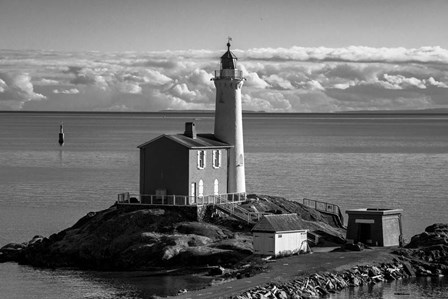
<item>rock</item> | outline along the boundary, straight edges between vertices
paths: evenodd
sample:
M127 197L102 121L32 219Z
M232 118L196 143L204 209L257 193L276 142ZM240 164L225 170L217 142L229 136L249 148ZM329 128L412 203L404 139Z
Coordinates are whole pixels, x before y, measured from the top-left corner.
M438 223L432 225L427 227L425 230L426 232L431 233L437 233L448 234L448 224Z
M184 222L177 224L175 228L178 233L185 234L191 234L208 237L213 240L220 240L234 237L234 233L229 230L212 224L200 222Z
M270 294L271 298L278 298L282 297L286 294L288 298L311 298L317 296L328 296L328 293L336 292L349 286L353 287L365 285L371 285L386 280L391 281L407 276L438 276L448 273L448 246L445 245L443 236L446 232L447 225L441 224L437 224L427 228L427 231L412 239L422 241L429 240L428 246L423 246L416 248L401 248L393 252L398 256L392 261L378 265L361 265L353 267L352 269L337 273L315 273L307 277L298 278L291 281L280 283L270 283L269 285L255 288L249 291L250 296L244 298L262 298ZM438 238L434 238L433 235L438 235ZM436 239L439 243L433 244Z
M34 244L42 242L45 238L43 236L37 235L33 237L28 243L28 245L34 245Z
M348 243L344 245L343 244L343 249L351 251L360 251L364 250L364 246L360 243L354 244Z
M0 248L0 263L13 261L17 262L23 250L27 248L27 244L17 243L10 243Z
M369 275L370 277L377 276L381 274L381 270L377 267L376 266L372 266L369 270Z
M283 291L281 291L277 294L277 298L280 299L288 299L288 296L286 292L282 290Z
M224 275L226 273L226 269L220 266L218 266L210 268L209 273L209 275L215 276L216 275Z
M72 267L103 270L142 270L155 267L173 267L211 265L219 263L224 264L234 264L252 253L250 236L242 237L226 228L203 222L189 221L189 215L174 209L143 209L139 210L125 209L119 209L114 206L105 210L88 214L82 218L73 226L47 238L36 236L28 242L23 244L9 244L0 249L0 261L7 261L12 260L39 267Z
M406 261L403 261L402 263L404 272L409 276L411 277L415 276L415 272L412 267L410 263Z
M448 245L448 224L438 224L434 224L426 228L424 233L419 234L412 237L410 243L405 246L407 248L415 248L427 246L438 245Z

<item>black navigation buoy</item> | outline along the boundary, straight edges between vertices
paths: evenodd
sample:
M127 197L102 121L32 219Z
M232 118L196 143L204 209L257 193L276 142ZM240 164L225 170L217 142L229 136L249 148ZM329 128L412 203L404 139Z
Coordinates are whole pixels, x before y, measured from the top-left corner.
M58 141L60 146L63 146L64 142L64 136L63 127L63 123L61 123L60 128L59 137L59 141Z

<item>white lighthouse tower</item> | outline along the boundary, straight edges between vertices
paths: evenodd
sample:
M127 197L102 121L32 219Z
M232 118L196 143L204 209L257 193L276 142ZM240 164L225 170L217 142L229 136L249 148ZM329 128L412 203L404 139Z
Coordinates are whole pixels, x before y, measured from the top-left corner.
M216 138L234 146L230 151L228 166L228 193L246 193L245 180L244 153L243 135L242 112L241 89L245 80L242 76L242 71L236 68L237 57L230 51L230 38L227 44L228 50L221 58L221 63L220 70L215 71L214 83L216 88L216 100L215 117L214 134Z

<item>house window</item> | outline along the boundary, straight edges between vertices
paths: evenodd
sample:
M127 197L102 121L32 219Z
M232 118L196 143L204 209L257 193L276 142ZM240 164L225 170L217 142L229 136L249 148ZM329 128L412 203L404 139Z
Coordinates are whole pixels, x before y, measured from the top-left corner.
M192 197L196 197L196 183L191 183L191 189L190 196Z
M221 165L221 150L214 150L213 153L213 168L219 168Z
M199 151L198 152L198 158L197 165L198 169L204 169L206 164L206 151L202 150L201 150Z
M199 184L198 196L202 197L204 192L204 184L202 179L201 181L200 179Z
M214 195L218 195L219 193L219 184L218 179L215 179L214 182Z

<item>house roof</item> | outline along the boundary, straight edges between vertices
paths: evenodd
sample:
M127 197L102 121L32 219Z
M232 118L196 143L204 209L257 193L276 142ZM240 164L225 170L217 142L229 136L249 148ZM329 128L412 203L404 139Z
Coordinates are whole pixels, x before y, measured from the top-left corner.
M267 215L263 216L259 222L252 228L252 231L265 232L273 232L290 231L303 230L305 229L301 218L296 214L275 214L273 215Z
M143 148L157 140L161 138L167 138L177 143L190 149L203 148L229 148L233 147L233 146L223 142L219 140L212 134L197 134L197 138L193 138L183 135L185 134L179 134L167 135L163 134L149 141L138 146L138 148Z

